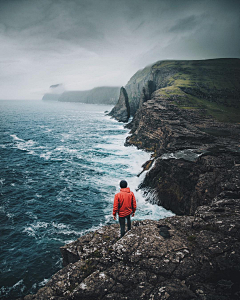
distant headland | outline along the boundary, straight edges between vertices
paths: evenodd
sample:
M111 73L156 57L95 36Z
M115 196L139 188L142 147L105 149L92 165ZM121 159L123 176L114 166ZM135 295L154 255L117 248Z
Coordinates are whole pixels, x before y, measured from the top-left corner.
M103 87L97 87L90 90L76 91L65 91L62 93L49 93L44 94L42 100L48 100L64 102L77 102L93 104L107 104L112 105L116 104L117 101L119 96L120 88L121 87L109 87L105 86ZM57 86L59 85L55 85L53 86Z

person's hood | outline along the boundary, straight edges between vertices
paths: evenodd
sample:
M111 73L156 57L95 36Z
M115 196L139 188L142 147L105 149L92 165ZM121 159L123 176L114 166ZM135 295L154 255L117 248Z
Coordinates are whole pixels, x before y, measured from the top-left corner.
M121 188L120 190L121 192L125 192L130 193L130 188L126 187L128 188Z

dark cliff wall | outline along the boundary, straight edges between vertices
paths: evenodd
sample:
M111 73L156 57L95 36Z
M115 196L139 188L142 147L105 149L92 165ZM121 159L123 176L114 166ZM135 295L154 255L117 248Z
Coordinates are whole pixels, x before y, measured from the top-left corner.
M179 108L174 99L168 97L158 89L153 95L152 99L145 102L135 115L132 121L128 126L131 130L131 134L126 141L126 145L134 145L141 149L151 151L156 162L147 174L141 186L143 188L151 189L157 194L156 203L178 214L193 214L198 206L208 204L221 192L226 188L226 182L232 182L229 186L234 185L234 180L239 177L239 170L235 168L240 162L240 124L226 123L219 122L210 117L205 115L205 110L201 109L183 109Z

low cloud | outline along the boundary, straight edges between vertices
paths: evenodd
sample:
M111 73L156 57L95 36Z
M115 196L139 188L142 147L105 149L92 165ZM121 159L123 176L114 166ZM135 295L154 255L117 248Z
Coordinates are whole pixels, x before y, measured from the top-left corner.
M88 89L101 85L124 86L132 75L139 69L158 60L171 59L196 59L220 57L240 57L240 50L239 29L240 25L239 14L240 2L231 0L207 1L187 0L183 1L169 0L117 0L61 0L57 1L51 0L18 0L6 1L0 0L0 99L20 98L39 99L49 90L49 86L57 82L62 82L67 89L75 90Z
M169 32L183 32L195 29L201 22L202 20L202 18L197 16L197 17L193 15L192 16L186 17L187 18L177 20L176 24L170 28Z

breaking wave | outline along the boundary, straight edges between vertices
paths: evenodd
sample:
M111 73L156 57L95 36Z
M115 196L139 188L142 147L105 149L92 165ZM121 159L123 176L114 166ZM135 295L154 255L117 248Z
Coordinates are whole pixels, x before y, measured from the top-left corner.
M158 206L146 202L144 195L138 187L145 175L137 176L141 170L141 165L150 158L150 154L132 147L124 147L124 141L128 134L128 130L124 128L122 124L104 115L104 111L112 109L108 106L86 105L75 103L70 103L18 101L0 101L0 117L2 130L0 151L1 157L1 176L0 181L1 195L0 212L2 235L2 250L0 256L3 267L0 273L2 286L0 293L1 299L14 299L26 294L35 292L56 272L61 268L61 259L59 247L105 225L111 224L115 222L112 217L112 208L114 195L119 189L119 183L121 179L127 180L131 189L136 195L138 207L135 219L160 219L173 214Z

